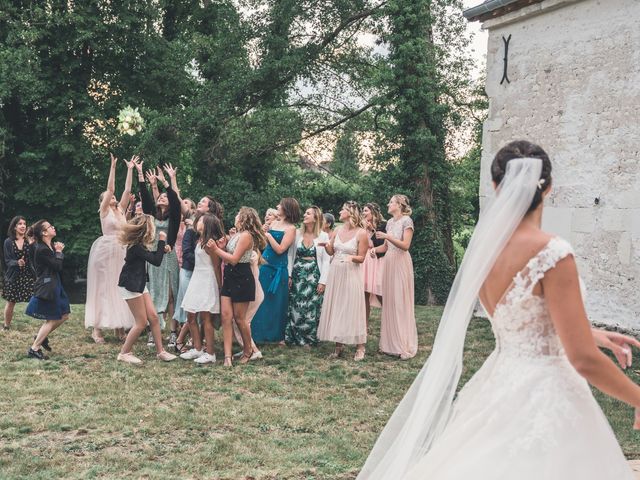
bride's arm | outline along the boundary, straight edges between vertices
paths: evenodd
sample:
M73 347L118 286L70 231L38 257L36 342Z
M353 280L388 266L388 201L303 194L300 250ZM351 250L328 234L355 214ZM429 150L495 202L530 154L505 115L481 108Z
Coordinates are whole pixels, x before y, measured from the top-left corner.
M584 307L580 289L576 264L573 256L568 256L547 272L541 283L552 320L571 364L588 382L605 393L637 408L634 428L640 429L640 387L635 384L603 353L597 347Z

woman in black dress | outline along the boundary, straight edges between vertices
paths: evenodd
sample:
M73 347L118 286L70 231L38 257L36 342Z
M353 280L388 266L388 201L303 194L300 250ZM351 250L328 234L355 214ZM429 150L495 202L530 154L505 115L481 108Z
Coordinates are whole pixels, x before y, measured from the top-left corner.
M4 322L3 329L8 330L11 324L16 303L28 302L33 293L33 286L35 275L29 256L30 246L27 237L27 224L25 218L21 216L16 216L11 220L8 230L8 237L5 241L3 249L4 254L5 270L3 297L6 301L4 309Z
M44 321L37 334L32 345L27 352L28 356L40 360L46 359L41 350L41 346L51 352L47 336L56 329L67 319L70 312L70 306L68 297L62 285L60 275L62 271L64 256L62 252L65 246L60 242L53 242L56 232L55 227L46 220L40 220L32 226L34 236L36 240L33 256L36 278L34 285L34 292L27 306L26 314L33 317Z

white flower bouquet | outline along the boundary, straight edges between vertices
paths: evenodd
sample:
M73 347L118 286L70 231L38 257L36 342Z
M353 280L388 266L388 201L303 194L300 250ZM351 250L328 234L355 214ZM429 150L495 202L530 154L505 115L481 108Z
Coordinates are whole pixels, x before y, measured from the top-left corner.
M122 134L126 134L132 136L140 132L144 126L144 121L137 108L132 108L131 106L127 106L119 112L117 129Z

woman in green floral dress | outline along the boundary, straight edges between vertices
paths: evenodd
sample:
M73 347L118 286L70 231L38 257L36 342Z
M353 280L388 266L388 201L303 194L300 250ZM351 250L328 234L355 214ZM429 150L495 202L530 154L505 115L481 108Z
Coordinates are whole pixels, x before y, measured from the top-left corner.
M324 247L329 240L328 235L322 231L323 215L319 208L314 206L307 209L303 217L303 224L296 237L296 255L290 283L288 314L288 319L285 331L285 341L287 345L311 346L318 344L317 329L322 305L324 289L329 267L329 257Z

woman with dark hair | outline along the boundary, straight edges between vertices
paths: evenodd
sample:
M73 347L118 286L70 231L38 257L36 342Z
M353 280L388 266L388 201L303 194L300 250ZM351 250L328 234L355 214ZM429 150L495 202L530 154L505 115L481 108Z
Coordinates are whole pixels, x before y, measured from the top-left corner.
M178 258L174 248L176 243L181 221L182 205L176 189L175 175L176 171L170 166L164 166L171 179L171 185L166 179L160 167L158 167L156 172L147 171L147 179L152 187L153 195L148 191L145 184L141 165L138 169L138 179L140 187L140 194L144 213L155 217L156 241L160 232L165 232L167 236L167 245L171 246L171 251L164 256L161 264L157 266L150 264L148 268L149 282L148 288L155 308L159 316L162 330L165 326L165 318L172 319L175 306L175 301L179 288L179 267ZM157 185L159 179L167 192L160 193ZM153 336L149 333L148 346L154 346Z
M365 258L363 265L363 270L365 290L365 298L367 325L369 325L371 306L381 307L383 299L382 294L382 276L384 265L384 252L376 252L375 248L384 244L384 240L376 238L376 232L386 232L386 222L381 213L380 206L376 203L371 202L365 204L362 211L365 226L369 235L369 251Z
M34 236L36 240L33 255L36 278L34 285L34 293L27 306L26 314L30 316L44 321L27 353L29 357L41 360L46 359L40 347L51 350L48 339L48 335L61 325L68 317L70 310L69 300L61 282L60 273L63 267L63 254L64 244L60 242L53 242L56 232L55 227L46 220L40 220L32 226Z
M544 197L551 193L551 161L542 148L527 141L516 141L499 150L490 169L496 193L483 210L453 284L428 360L381 434L357 480L480 479L557 480L573 479L590 480L634 480L634 475L588 383L636 409L633 427L640 430L640 389L597 346L616 349L616 343L627 347L626 366L630 360L632 342L619 336L604 338L592 329L585 311L575 256L569 242L541 230ZM488 314L496 337L495 348L483 365L459 392L457 387L463 368L463 354L466 332L478 298Z
M11 324L16 303L28 302L33 293L34 271L30 258L30 246L27 236L27 228L26 219L21 216L15 216L11 221L7 232L8 236L4 243L3 249L5 266L3 297L6 301L4 309L4 320L3 329L8 330Z
M195 228L198 236L198 241L194 252L195 261L194 270L183 300L181 306L187 313L187 320L195 348L181 355L182 359L193 360L199 364L214 363L216 359L214 348L215 332L212 315L220 314L221 308L219 286L222 285L221 261L215 250L206 245L211 240L216 241L223 237L222 223L214 214L206 213L198 218ZM203 324L206 342L206 352L202 347L199 329L196 320L198 314Z
M263 253L263 257L266 263L260 266L260 282L264 291L265 297L257 312L251 324L252 336L255 343L276 342L284 342L288 305L288 286L292 271L295 255L296 224L300 219L300 209L298 200L288 197L282 199L277 207L278 219L273 221L270 228L265 227L265 234L268 244Z

